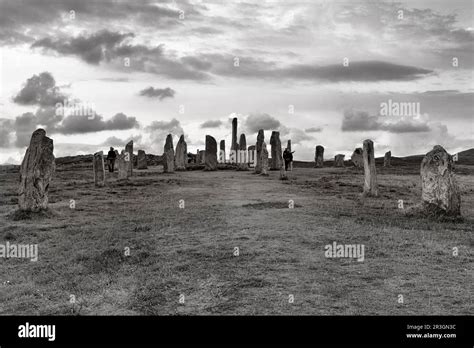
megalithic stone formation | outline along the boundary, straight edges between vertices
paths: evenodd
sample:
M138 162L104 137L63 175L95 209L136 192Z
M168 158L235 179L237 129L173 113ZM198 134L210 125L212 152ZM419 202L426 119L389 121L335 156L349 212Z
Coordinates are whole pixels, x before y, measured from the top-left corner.
M355 167L361 168L364 166L363 157L363 149L361 148L356 148L351 156L351 160Z
M219 156L220 162L225 163L226 159L225 141L226 140L221 140L220 143L220 158Z
M269 155L266 144L267 143L263 142L261 148L261 174L266 176L267 174L268 176L268 164L269 160L268 159Z
M291 140L288 140L287 143L287 147L290 152L291 152Z
M431 151L426 154L422 161L420 170L422 189L422 201L423 209L428 213L437 215L441 214L451 216L457 216L461 215L461 199L460 192L454 172L454 165L452 157L442 146L436 145Z
M205 152L205 170L208 171L212 171L217 170L217 144L216 139L209 135L206 135L206 139L205 144L206 147Z
M125 152L128 152L130 161L128 171L128 176L133 176L133 140L132 140L126 144L125 148Z
M282 155L281 143L279 135L281 134L277 131L273 131L270 139L271 151L271 161L270 170L280 170L281 167L283 162Z
M384 158L384 167L390 167L391 165L391 151L389 151L385 153Z
M319 168L324 166L324 147L320 145L317 145L315 149L315 167Z
M339 154L335 156L335 167L344 167L344 161L345 155L341 154Z
M98 152L94 153L93 158L93 164L94 182L95 186L97 186L101 187L105 185L105 165L104 160L103 151Z
M141 170L142 169L147 169L147 161L146 154L144 150L138 150L137 159L137 169Z
M129 153L124 150L122 150L120 154L120 155L117 156L116 160L118 171L118 179L121 180L127 179L129 175L129 166L131 162L130 158L129 157Z
M363 142L363 150L364 172L365 177L364 182L364 187L363 191L364 195L378 196L378 186L377 182L375 161L374 152L374 148L372 140L368 139Z
M32 133L29 146L26 151L25 156L20 167L20 183L18 192L19 196L18 198L19 210L37 212L48 208L48 196L49 186L55 171L55 162L53 140L47 137L44 129L38 129Z
M262 148L264 141L264 132L261 128L258 132L257 138L256 149L257 156L255 169L255 173L257 174L261 174L262 172Z
M237 151L238 150L237 143L237 125L238 121L237 118L233 118L232 123L232 137L231 150Z
M178 142L176 147L175 160L175 170L178 171L185 171L187 166L187 144L185 141L184 135L181 135Z
M242 133L240 136L239 143L239 151L237 155L237 159L238 167L239 170L248 170L249 166L248 165L248 156L247 151L246 138L245 134Z
M163 160L164 173L173 173L174 171L174 157L173 139L171 134L168 134L166 140L164 147Z

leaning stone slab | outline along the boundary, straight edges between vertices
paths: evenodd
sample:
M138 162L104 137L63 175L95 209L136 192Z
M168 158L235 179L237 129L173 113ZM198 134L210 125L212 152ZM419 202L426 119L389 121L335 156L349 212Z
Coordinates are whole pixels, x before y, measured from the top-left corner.
M32 133L32 135L29 146L26 151L25 156L20 167L20 183L18 192L19 196L18 198L19 210L37 212L48 208L48 196L49 186L55 171L55 162L53 140L47 137L44 129L38 129Z
M374 148L372 140L368 139L363 142L363 150L364 172L364 187L363 191L364 195L378 196L378 187L376 173L375 161L374 152Z
M206 147L205 152L205 170L208 171L212 171L217 170L217 144L216 139L209 135L206 135L206 139L205 144Z
M390 167L391 165L391 151L389 151L385 153L384 158L384 167Z
M104 160L103 151L99 151L101 152L96 152L93 156L93 162L94 182L95 186L99 186L100 187L105 185L105 165Z
M355 167L360 168L361 168L364 166L363 157L363 149L361 148L356 148L351 156L351 160Z

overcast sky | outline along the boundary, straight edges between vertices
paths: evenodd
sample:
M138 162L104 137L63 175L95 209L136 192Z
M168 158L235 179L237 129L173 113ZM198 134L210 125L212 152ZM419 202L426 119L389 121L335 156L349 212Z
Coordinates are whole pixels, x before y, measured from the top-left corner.
M368 138L374 140L377 157L390 149L395 156L426 153L436 144L441 144L451 153L473 147L474 70L474 13L472 0L423 1L217 1L4 0L0 0L1 85L0 90L0 163L20 163L33 130L42 126L53 139L56 157L95 152L113 146L121 150L129 139L135 140L135 148L158 154L162 153L166 134L173 133L175 142L184 133L190 151L203 148L206 133L230 145L232 116L239 119L238 133L246 133L248 146L255 142L258 129L264 129L267 144L272 130L279 130L283 144L291 138L296 160L313 160L315 145L324 145L326 159L342 152L348 156ZM395 103L419 103L420 115L382 115L381 104L391 100ZM79 115L58 113L56 104L65 101L91 108L96 114Z

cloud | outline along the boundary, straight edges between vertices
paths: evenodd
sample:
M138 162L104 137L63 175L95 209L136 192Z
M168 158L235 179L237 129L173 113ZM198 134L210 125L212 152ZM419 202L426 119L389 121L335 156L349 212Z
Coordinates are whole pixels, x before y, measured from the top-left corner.
M101 115L95 115L94 117L88 116L79 116L71 115L64 118L62 124L56 128L56 131L63 134L76 134L92 132L97 132L107 130L125 130L138 127L139 124L135 117L129 117L122 113L118 113L111 118L105 121Z
M321 132L322 130L322 128L320 127L313 127L305 129L305 132L308 133L314 133Z
M34 75L28 79L23 87L13 99L14 102L21 105L32 105L49 106L53 106L57 103L62 102L67 97L58 91L60 90L56 85L55 79L53 77L50 72L43 72L38 75Z
M362 111L346 110L342 121L341 130L345 132L358 131L386 131L392 133L402 133L425 132L430 130L426 117L424 118L419 116L413 117L397 117L389 120L387 117L377 116L370 116L368 112Z
M134 144L134 145L139 146L142 139L142 135L138 135L136 136L132 136L125 139L121 139L114 136L108 137L102 144L101 142L101 146L114 146L121 147L119 146L125 147L126 144L132 140L133 140Z
M155 150L162 151L165 141L167 135L172 134L176 137L185 133L180 123L177 119L173 118L172 120L168 121L154 121L149 125L145 129L146 132L150 133L150 138Z
M210 120L203 122L200 126L200 128L219 128L223 123L222 121L218 120Z
M173 98L176 92L172 89L168 87L163 89L154 88L150 86L150 87L144 89L139 92L140 97L141 96L145 96L151 98L153 98L158 97L160 101L161 100L168 97L169 98Z
M257 133L259 129L268 130L277 130L281 125L280 121L266 113L260 113L256 114L251 114L246 118L244 126L250 133Z

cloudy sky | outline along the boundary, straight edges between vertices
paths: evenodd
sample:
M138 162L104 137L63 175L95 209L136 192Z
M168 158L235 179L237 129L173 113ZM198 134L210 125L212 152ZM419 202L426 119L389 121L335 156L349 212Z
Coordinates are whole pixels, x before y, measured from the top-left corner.
M165 136L172 132L176 142L180 134L185 134L189 151L203 148L206 133L230 145L231 127L229 120L233 117L240 119L238 133L246 133L248 145L255 142L257 129L265 129L267 144L272 130L280 130L282 143L291 138L297 160L313 160L315 146L321 144L326 148L325 157L344 152L348 156L368 138L374 139L377 156L389 150L396 156L425 153L436 144L442 144L451 153L473 147L474 72L474 10L472 0L351 1L196 1L29 0L0 0L0 163L18 163L22 158L32 132L42 126L54 141L56 156L90 153L113 146L121 149L129 139L133 139L137 147L156 154L162 154ZM394 103L419 103L420 114L388 115L381 112L381 105L390 100ZM79 111L68 108L57 108L59 103L83 108Z

